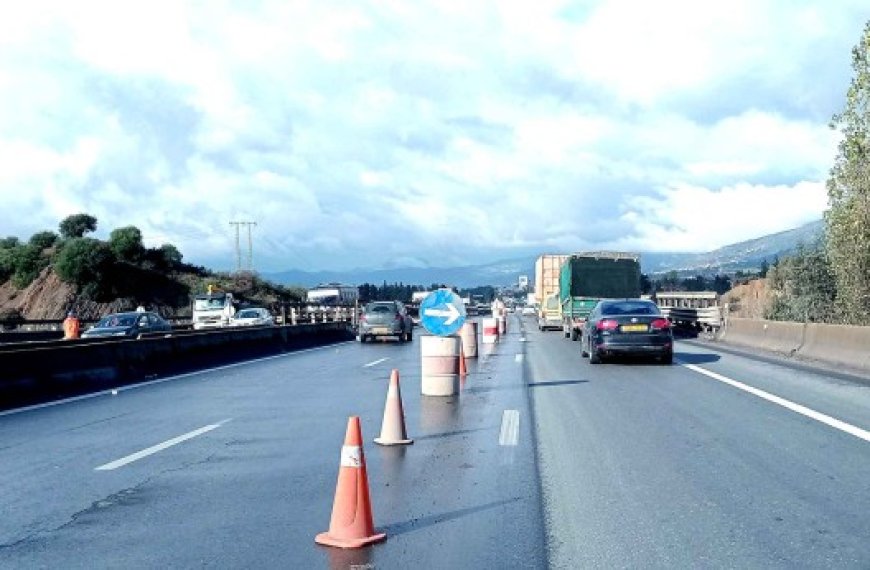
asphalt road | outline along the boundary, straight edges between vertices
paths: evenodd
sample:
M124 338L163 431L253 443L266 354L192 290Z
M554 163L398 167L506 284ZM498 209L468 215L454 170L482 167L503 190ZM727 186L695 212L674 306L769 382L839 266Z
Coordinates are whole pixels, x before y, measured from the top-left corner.
M558 334L529 331L528 360L551 567L562 568L869 568L870 556L870 442L819 421L819 414L840 420L870 436L870 385L845 378L715 350L715 345L678 342L677 357L681 364L670 366L639 362L593 365L581 357L578 346ZM726 381L736 381L787 401L772 401ZM802 404L815 419L783 406Z
M718 350L711 344L679 342L675 366L628 362L592 365L580 357L579 347L556 332L540 332L514 315L507 338L470 363L470 372L457 398L421 397L419 331L413 344L349 343L271 358L0 417L0 568L544 568L870 568L870 385L843 375ZM376 527L388 533L386 543L348 552L314 545L314 536L328 527L345 427L349 415L361 416ZM400 369L408 432L416 443L402 448L382 448L370 442L379 432L390 369ZM518 420L519 430L511 434L508 420Z
M542 567L546 565L541 505L522 360L522 345L516 332L470 365L467 378L457 398L421 397L419 330L413 343L348 343L249 363L54 406L0 416L0 567L29 568L410 568L477 568ZM361 416L375 525L388 533L387 542L354 552L315 546L314 535L328 529L346 424L349 415ZM400 370L408 431L415 444L399 448L383 448L370 441L379 433L390 370ZM503 441L502 424L506 409L520 421L515 441ZM124 464L130 455L186 436L184 441Z

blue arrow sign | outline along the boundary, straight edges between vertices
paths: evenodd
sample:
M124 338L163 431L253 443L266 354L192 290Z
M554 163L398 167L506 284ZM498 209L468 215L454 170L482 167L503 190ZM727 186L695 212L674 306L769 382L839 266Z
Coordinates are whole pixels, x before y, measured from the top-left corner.
M425 297L420 306L420 313L421 323L430 333L440 336L448 336L457 332L465 322L466 316L465 307L461 298L449 289L438 289Z

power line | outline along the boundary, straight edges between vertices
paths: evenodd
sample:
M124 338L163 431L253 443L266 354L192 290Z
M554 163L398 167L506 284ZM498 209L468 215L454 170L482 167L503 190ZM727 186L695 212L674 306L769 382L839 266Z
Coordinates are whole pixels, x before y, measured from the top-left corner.
M230 221L229 224L235 227L235 236L236 264L237 272L243 271L241 247L240 239L241 227L245 226L247 230L248 240L247 271L253 271L253 256L252 233L252 227L257 225L257 223L252 221Z

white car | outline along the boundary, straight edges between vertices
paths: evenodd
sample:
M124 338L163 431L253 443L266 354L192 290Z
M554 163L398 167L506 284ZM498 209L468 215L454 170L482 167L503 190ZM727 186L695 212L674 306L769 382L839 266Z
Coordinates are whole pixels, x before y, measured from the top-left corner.
M274 324L274 319L267 309L263 308L246 308L238 311L232 318L231 326L266 326Z

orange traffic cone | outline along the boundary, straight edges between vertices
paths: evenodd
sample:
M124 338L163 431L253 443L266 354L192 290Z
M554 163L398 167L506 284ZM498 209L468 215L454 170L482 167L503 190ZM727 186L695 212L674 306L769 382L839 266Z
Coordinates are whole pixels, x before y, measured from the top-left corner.
M459 372L460 376L467 376L467 369L465 356L464 351L464 347L460 344L459 367Z
M349 420L344 445L341 452L340 467L329 530L316 536L314 541L319 544L343 548L357 548L387 539L385 533L375 533L372 513L359 417L353 415Z
M374 439L374 442L383 445L401 445L414 443L407 436L399 382L399 370L393 369L391 375L386 401L384 414L380 436Z

